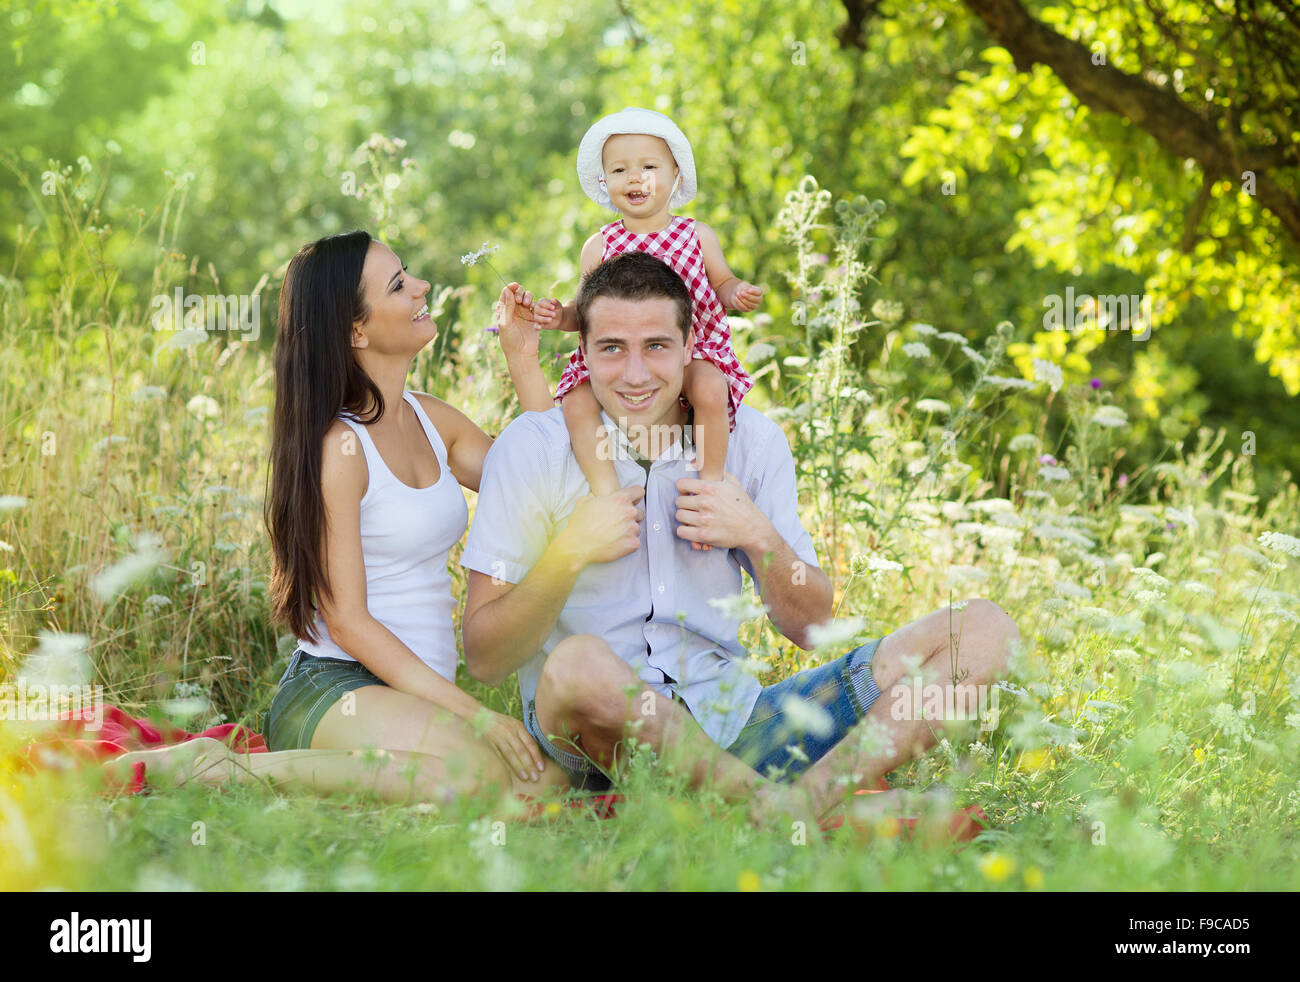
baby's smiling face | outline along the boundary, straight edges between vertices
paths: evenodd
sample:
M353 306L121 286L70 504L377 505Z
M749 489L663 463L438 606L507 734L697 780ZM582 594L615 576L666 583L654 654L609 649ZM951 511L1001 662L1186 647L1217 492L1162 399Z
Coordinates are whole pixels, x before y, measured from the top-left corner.
M652 220L668 210L668 202L678 176L676 161L663 138L646 134L618 134L608 138L603 147L602 162L605 181L612 205L625 216L643 220Z

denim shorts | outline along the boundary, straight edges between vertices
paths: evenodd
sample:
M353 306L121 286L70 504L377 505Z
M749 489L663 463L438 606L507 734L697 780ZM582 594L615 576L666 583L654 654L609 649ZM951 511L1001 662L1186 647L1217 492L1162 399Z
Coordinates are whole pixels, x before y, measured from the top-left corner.
M301 650L296 650L280 682L264 721L263 735L269 751L310 749L315 729L324 715L346 692L366 686L386 684L359 662L315 656Z
M828 664L802 670L784 681L763 688L742 731L726 750L766 777L789 783L833 749L868 712L880 694L870 668L881 638L871 640ZM557 747L542 733L536 717L535 701L530 701L525 714L524 724L541 749L566 771L577 789L606 792L613 786L610 777L590 759L573 749ZM808 704L792 718L786 707L792 697Z

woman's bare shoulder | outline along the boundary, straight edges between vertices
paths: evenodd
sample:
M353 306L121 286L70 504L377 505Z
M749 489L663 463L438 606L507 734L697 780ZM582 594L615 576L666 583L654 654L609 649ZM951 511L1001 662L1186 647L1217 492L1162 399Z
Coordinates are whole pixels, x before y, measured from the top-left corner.
M368 487L368 470L359 434L343 420L335 419L327 430L322 440L321 471L322 491L327 499L341 503L354 497L358 503Z

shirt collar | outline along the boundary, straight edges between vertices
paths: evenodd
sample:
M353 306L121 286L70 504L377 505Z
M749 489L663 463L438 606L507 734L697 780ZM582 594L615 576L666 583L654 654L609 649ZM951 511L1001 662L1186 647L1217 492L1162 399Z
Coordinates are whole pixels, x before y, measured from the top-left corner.
M688 456L687 451L694 452L693 429L693 410L688 410L685 424L682 428L681 438L668 447L658 458L651 462L652 467L662 465ZM624 433L602 408L601 419L607 433L611 434L617 448L631 460L643 459Z

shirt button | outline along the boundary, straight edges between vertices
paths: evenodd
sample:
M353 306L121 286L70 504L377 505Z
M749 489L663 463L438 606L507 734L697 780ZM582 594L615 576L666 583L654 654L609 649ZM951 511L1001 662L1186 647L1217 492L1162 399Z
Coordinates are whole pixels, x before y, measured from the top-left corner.
M653 530L658 533L661 529L661 524L656 522L653 526Z
M665 592L665 588L664 584L661 583L658 587L658 592L662 594L663 593Z

